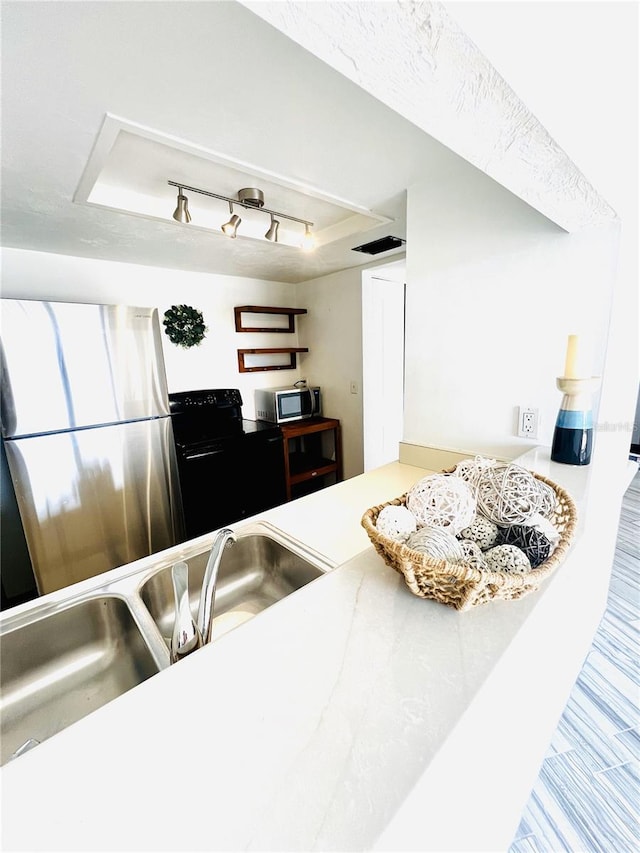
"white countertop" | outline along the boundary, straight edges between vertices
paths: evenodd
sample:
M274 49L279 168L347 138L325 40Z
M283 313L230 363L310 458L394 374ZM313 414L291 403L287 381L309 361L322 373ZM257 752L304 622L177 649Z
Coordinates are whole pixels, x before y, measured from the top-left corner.
M296 850L502 850L508 846L548 742L604 609L620 500L627 483L616 483L607 496L590 494L591 470L554 465L542 449L518 460L568 488L578 502L581 528L568 558L539 591L516 602L492 602L465 613L411 595L400 576L381 562L359 524L364 509L402 494L427 471L397 462L259 516L342 565L175 666L167 669L2 768L2 850ZM594 512L603 525L591 534Z

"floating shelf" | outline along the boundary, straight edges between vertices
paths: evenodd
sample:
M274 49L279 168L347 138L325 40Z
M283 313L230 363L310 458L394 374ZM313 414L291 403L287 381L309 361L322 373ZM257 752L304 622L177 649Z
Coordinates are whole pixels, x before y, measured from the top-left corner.
M308 348L252 348L250 349L238 349L238 365L240 373L273 370L292 369L296 368L297 362L295 354L309 352ZM245 365L245 355L252 355L280 354L280 353L290 354L290 363L282 365L272 365L249 367Z
M295 332L295 316L306 314L308 309L270 306L245 305L234 307L235 327L237 332L280 333L290 334ZM237 350L239 371L240 373L272 370L295 369L297 364L296 353L308 352L308 348L296 347L283 347L281 348L254 348ZM242 315L250 313L268 315L282 315L286 320L286 326L243 326ZM280 353L290 354L289 363L249 367L245 364L245 355L259 355L282 354Z
M295 315L302 315L307 313L307 309L279 307L246 305L234 307L235 323L236 332L262 332L291 333L295 332ZM287 318L287 326L273 327L244 326L242 322L242 313L266 314L281 315Z

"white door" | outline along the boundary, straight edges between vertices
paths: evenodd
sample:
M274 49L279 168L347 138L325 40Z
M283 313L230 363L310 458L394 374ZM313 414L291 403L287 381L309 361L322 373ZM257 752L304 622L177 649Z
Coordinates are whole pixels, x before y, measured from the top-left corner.
M398 459L403 430L404 384L404 342L405 298L404 263L364 271L362 292L363 342L363 430L364 472Z

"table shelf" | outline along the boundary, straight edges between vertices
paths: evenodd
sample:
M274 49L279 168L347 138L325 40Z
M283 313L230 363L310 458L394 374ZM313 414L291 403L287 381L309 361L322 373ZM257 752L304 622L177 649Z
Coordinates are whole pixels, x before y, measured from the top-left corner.
M343 477L342 462L341 431L339 420L319 417L282 425L285 463L285 482L288 501L303 494L341 481Z

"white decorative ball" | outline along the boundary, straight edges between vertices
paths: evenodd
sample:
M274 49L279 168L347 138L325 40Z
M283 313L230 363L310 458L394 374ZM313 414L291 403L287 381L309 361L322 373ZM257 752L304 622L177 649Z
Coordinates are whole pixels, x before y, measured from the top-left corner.
M417 524L415 516L404 506L392 505L384 506L378 515L376 523L376 527L379 532L395 540L403 541L412 533L416 530Z
M414 550L428 554L434 558L447 560L453 562L460 562L464 557L464 552L458 540L443 527L425 526L410 535L406 541L406 545Z
M486 458L478 455L471 459L464 459L455 466L454 475L460 477L467 482L475 496L477 482L486 469L493 467L497 464L497 460L490 458Z
M486 569L486 564L484 558L483 552L476 542L469 539L462 539L459 543L464 553L463 562L474 568L481 569Z
M512 545L500 545L492 548L484 553L484 557L487 569L494 571L513 572L518 572L523 573L531 571L531 565L526 555L518 548Z
M495 545L498 539L499 530L496 524L483 516L476 514L471 524L460 532L460 536L465 539L475 542L483 551L488 549Z
M416 518L419 525L443 527L455 535L470 523L475 514L476 504L469 486L463 479L447 474L432 474L421 479L408 492L406 501L408 508Z

